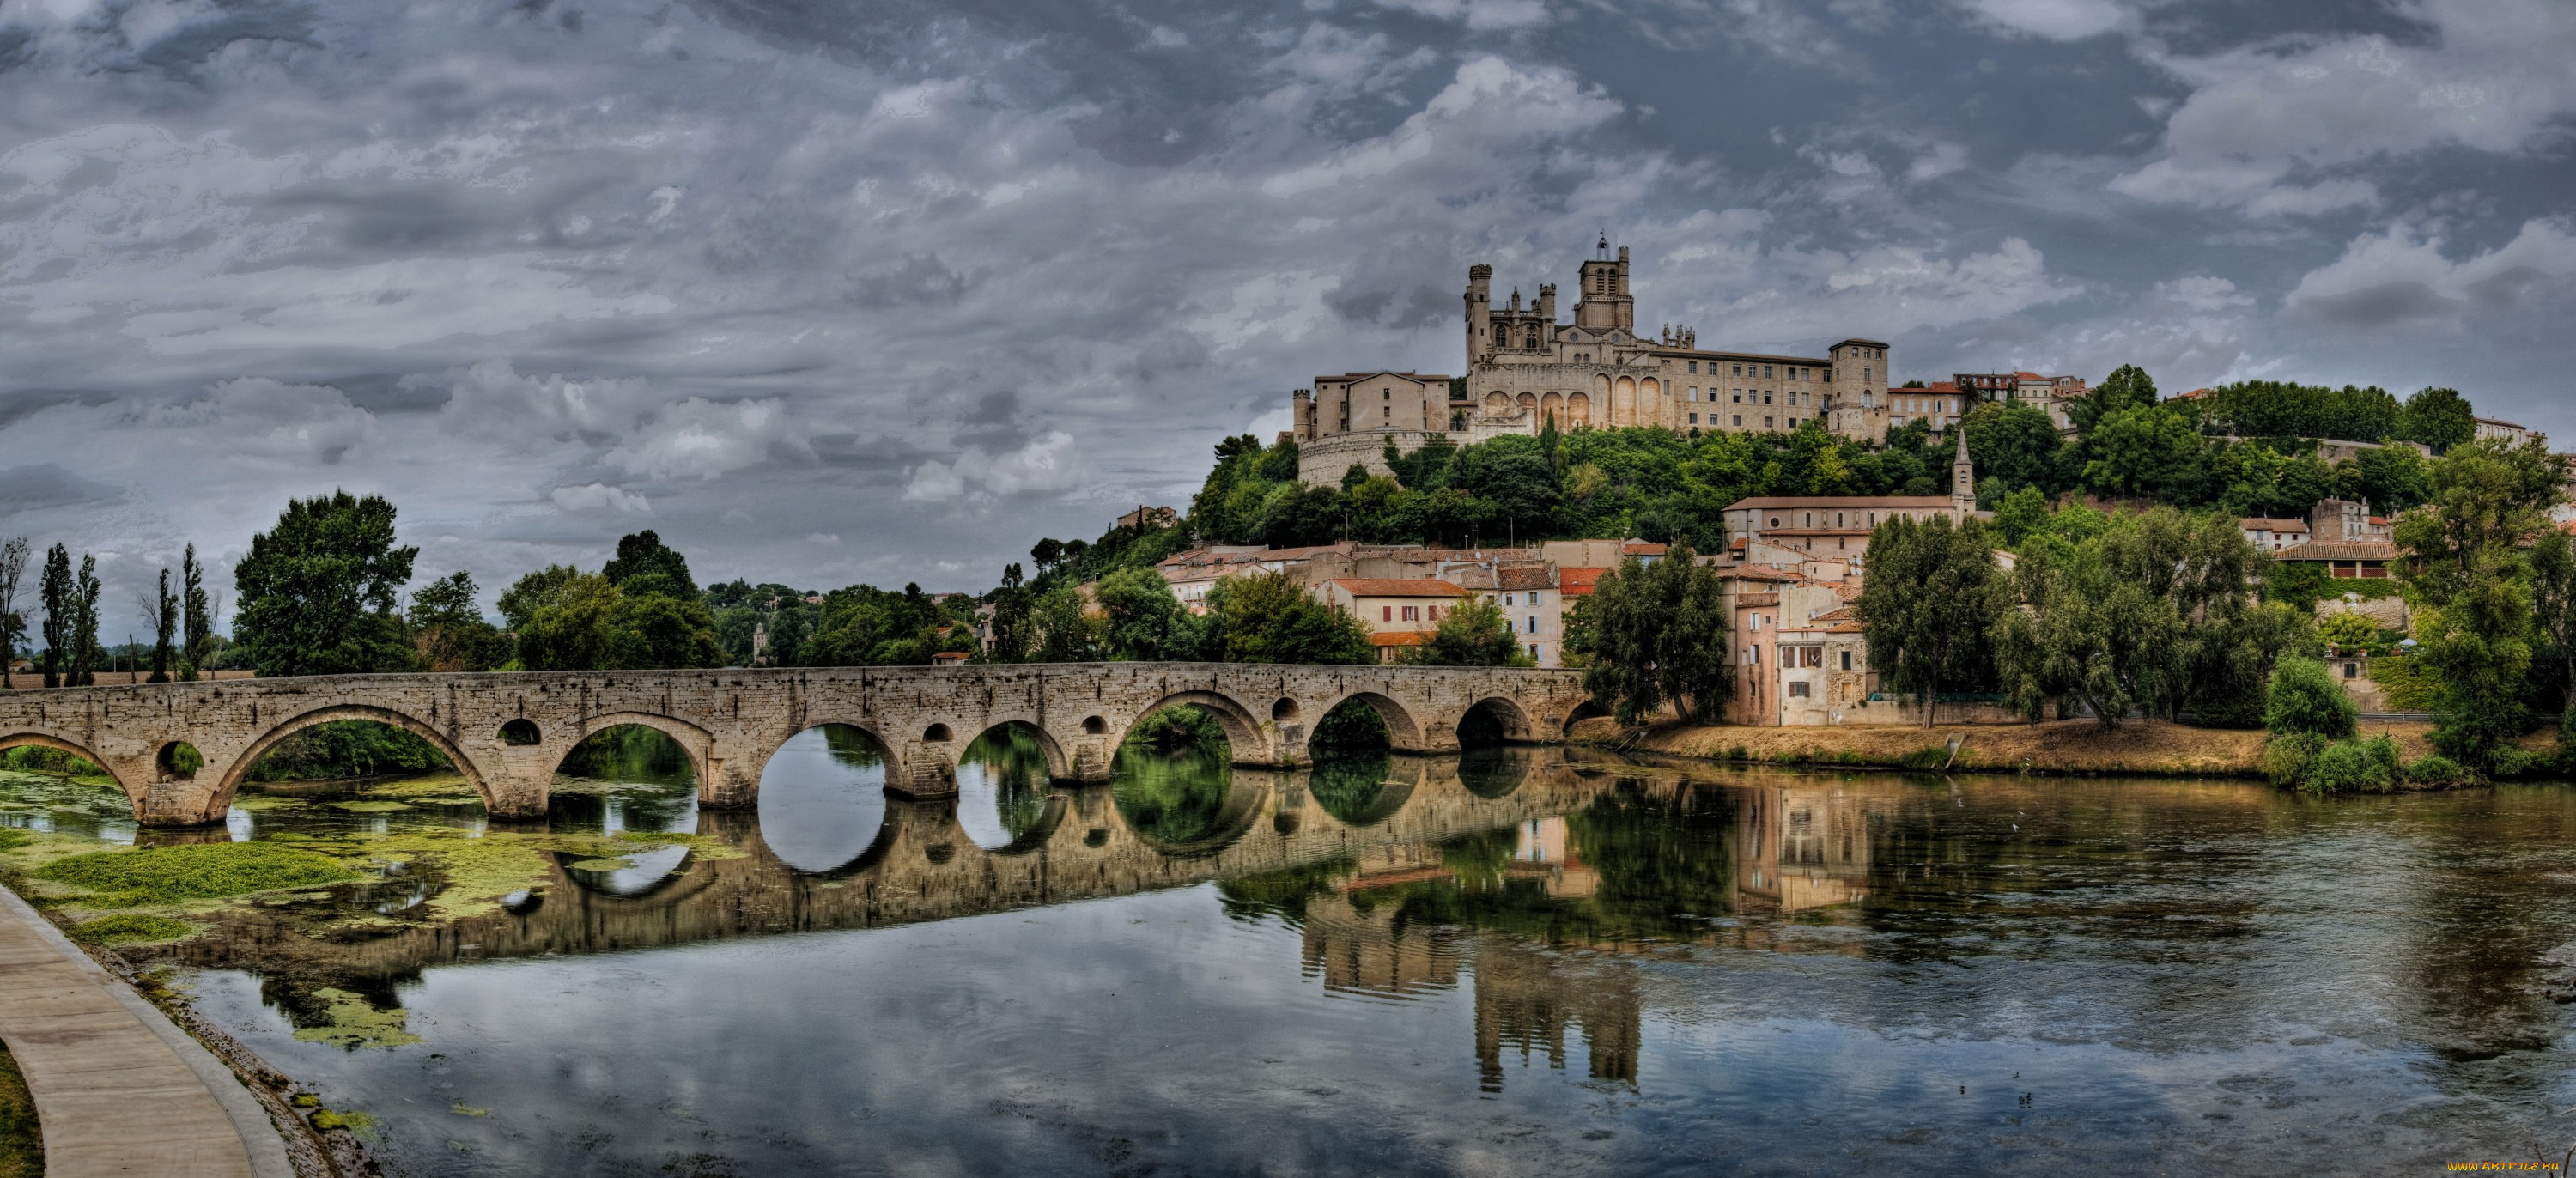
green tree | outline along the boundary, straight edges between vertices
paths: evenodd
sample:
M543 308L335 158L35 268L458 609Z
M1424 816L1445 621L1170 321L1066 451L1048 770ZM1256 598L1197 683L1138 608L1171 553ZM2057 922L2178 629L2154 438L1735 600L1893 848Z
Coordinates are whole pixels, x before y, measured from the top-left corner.
M648 529L620 537L615 555L603 568L603 575L625 595L659 594L685 600L695 600L701 596L683 556L663 543L655 531Z
M17 595L31 547L26 537L20 536L0 545L0 689L14 689L14 663L20 642L26 637L26 621L17 606Z
M551 565L521 576L501 597L498 604L516 637L517 663L525 670L594 670L611 668L617 663L619 642L613 622L622 595L604 575L584 573L569 565Z
M360 673L408 669L415 655L395 611L400 588L409 579L417 548L395 545L395 507L380 496L355 497L344 491L308 500L291 500L272 531L253 535L249 552L237 566L234 635L262 676Z
M2350 739L2357 731L2358 709L2353 701L2320 660L2295 656L2281 659L2271 675L2262 724L2275 735L2308 734L2330 740Z
M1035 644L1035 632L1031 618L1034 597L1026 587L1022 568L1016 561L1006 566L1000 584L990 596L994 611L991 621L992 646L983 656L990 662L1012 663L1028 661Z
M1196 654L1192 620L1164 577L1151 568L1128 568L1112 571L1095 583L1095 595L1104 616L1103 638L1109 658L1128 661L1153 661L1194 658Z
M2474 408L2454 389L2428 386L2409 397L2397 418L2395 432L2398 437L2424 444L2440 454L2474 439L2476 432Z
M2050 492L2065 488L2061 480L2064 444L2047 411L2031 406L1989 402L1970 411L1963 419L1972 458L1980 475L2002 479L2008 488L2031 487Z
M1922 702L1924 727L1933 725L1938 696L1943 687L1964 687L1984 679L1993 663L1990 634L2003 583L1982 523L1972 519L1956 526L1946 515L1923 521L1899 515L1878 524L1871 539L1862 593L1854 607L1866 627L1869 659L1887 686Z
M2364 499L2385 514L2393 516L2421 504L2430 491L2427 461L2413 446L2391 444L2363 450L2352 461L2352 481L2346 496Z
M172 588L170 571L165 567L159 571L157 591L153 601L152 617L155 634L151 673L148 682L158 683L170 681L174 650L174 640L179 621L180 603Z
M1429 643L1406 650L1404 662L1429 666L1534 666L1534 660L1523 650L1509 622L1499 607L1484 598L1470 597L1446 608Z
M2526 682L2535 654L2534 588L2526 552L2552 529L2548 516L2568 475L2568 458L2551 454L2536 440L2517 447L2494 441L2455 445L2429 470L2430 497L2425 507L2401 516L2391 536L2401 555L2397 567L2418 607L2416 625L2420 656L2443 684L2433 741L2437 749L2472 772L2489 773L2503 767L2510 740L2529 728Z
M1714 572L1698 563L1688 543L1673 546L1664 558L1648 566L1632 555L1614 571L1601 577L1585 609L1585 638L1590 660L1583 684L1596 703L1611 710L1621 723L1631 723L1670 703L1685 719L1716 716L1733 696L1735 685L1728 640L1732 620Z
M414 591L407 615L421 669L432 671L487 671L508 659L507 638L485 619L476 600L479 589L469 572L460 570Z
M2554 527L2544 532L2531 550L2530 558L2535 627L2542 644L2542 655L2552 666L2563 732L2576 732L2576 538Z
M1032 619L1038 632L1038 640L1032 661L1052 663L1094 661L1100 657L1100 628L1096 620L1089 615L1079 590L1073 586L1060 584L1037 597L1033 607Z
M213 610L209 593L204 584L203 569L190 542L183 553L181 601L183 640L181 650L180 678L184 681L195 681L211 656Z
M46 615L41 628L46 647L41 663L42 683L45 688L60 687L62 673L66 663L70 639L76 623L75 585L67 548L61 542L49 547L40 576L39 601Z
M2121 409L2105 415L2084 441L2083 483L2096 493L2112 497L2157 499L2165 501L2198 502L2198 485L2204 478L2204 440L2179 413L2159 407Z
M2157 405L2157 388L2145 371L2133 365L2123 365L2067 406L2069 422L2081 433L2091 434L2095 427L2115 414L2131 410L2148 408Z
M1362 664L1376 661L1367 630L1347 612L1311 597L1297 581L1285 573L1262 573L1225 578L1211 588L1207 601L1215 648L1227 662L1335 665Z
M2049 514L2047 498L2036 487L2024 486L2009 493L1996 508L1992 528L2006 546L2017 546L2031 533L2045 522Z
M1043 538L1034 544L1029 553L1039 576L1043 577L1055 567L1062 558L1063 548L1062 542L1052 538Z
M101 652L99 638L101 583L96 574L96 561L93 555L84 553L74 584L73 632L67 683L74 686L90 686L95 684L95 669Z

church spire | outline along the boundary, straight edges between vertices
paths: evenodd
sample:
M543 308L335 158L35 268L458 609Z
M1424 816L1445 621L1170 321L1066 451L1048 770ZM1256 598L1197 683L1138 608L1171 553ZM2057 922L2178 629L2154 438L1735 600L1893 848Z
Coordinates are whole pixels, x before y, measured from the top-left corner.
M1975 511L1977 498L1973 463L1968 448L1964 421L1953 425L1952 430L1956 436L1956 444L1952 468L1952 497L1954 509L1963 520Z

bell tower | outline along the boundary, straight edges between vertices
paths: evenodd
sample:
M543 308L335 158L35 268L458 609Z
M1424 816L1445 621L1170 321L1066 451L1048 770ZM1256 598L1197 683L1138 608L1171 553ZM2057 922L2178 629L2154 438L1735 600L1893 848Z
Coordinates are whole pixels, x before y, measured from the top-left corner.
M1584 262L1579 271L1578 301L1575 310L1575 326L1596 332L1616 329L1633 332L1633 300L1629 292L1629 252L1627 247L1618 247L1614 261L1605 233L1596 245L1596 257Z

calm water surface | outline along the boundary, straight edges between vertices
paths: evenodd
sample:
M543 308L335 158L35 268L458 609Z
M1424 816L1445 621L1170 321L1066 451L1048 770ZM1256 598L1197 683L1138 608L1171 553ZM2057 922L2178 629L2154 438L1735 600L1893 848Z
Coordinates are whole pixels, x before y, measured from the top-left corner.
M1020 749L966 767L956 803L889 802L863 739L811 731L769 767L758 815L696 811L682 768L626 765L566 786L549 821L557 831L674 830L713 836L734 858L672 846L610 870L566 865L500 911L444 923L412 914L439 880L396 876L340 897L385 915L363 929L259 933L255 913L170 953L208 1014L336 1107L373 1113L387 1169L403 1175L2038 1173L2436 1173L2446 1161L2523 1160L2576 1139L2569 1011L2538 992L2576 967L2576 794L2559 786L2319 803L2244 784L1846 775L1642 765L1550 750L1341 761L1307 774L1230 770L1211 757L1128 756L1113 787L1051 788ZM412 800L399 810L265 805L248 793L229 837L349 838L431 824L482 830L478 804ZM0 821L133 840L134 828L74 789L22 778L0 783ZM400 1035L296 1037L357 1003ZM370 797L329 786L306 800Z

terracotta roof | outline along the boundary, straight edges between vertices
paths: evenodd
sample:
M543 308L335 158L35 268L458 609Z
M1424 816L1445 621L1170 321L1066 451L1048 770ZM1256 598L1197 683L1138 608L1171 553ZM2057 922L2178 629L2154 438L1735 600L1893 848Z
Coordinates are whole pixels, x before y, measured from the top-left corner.
M1343 578L1330 582L1355 597L1468 597L1467 591L1447 581L1428 579Z
M2393 544L2383 541L2349 541L2343 542L2311 541L2281 549L2273 554L2276 559L2286 561L2387 561L2397 559Z
M1551 569L1543 565L1513 565L1501 567L1498 572L1499 587L1506 590L1527 590L1556 588L1557 579Z
M1739 594L1733 604L1738 608L1743 608L1771 606L1776 607L1779 603L1779 596L1775 593Z
M1622 548L1623 554L1634 555L1664 555L1668 550L1668 546L1664 544L1637 541L1624 544Z
M2308 531L2308 525L2304 520L2292 519L2271 519L2248 517L2239 520L2240 529L2249 530L2268 531L2278 533L2302 533Z
M1810 624L1852 620L1856 620L1856 611L1853 607L1846 605L1814 615L1810 620Z
M1808 507L1825 508L1874 508L1890 510L1909 508L1947 508L1953 504L1948 496L1774 496L1747 498L1729 505L1725 510Z
M1378 647L1413 646L1427 645L1433 636L1429 633L1418 631L1384 631L1370 633L1371 644Z
M1594 592L1599 578L1610 570L1603 568L1560 568L1559 573L1559 589L1563 595L1571 597L1589 596Z
M1806 580L1804 576L1795 572L1762 565L1745 565L1722 570L1717 574L1721 580L1730 579L1773 582L1794 582Z

